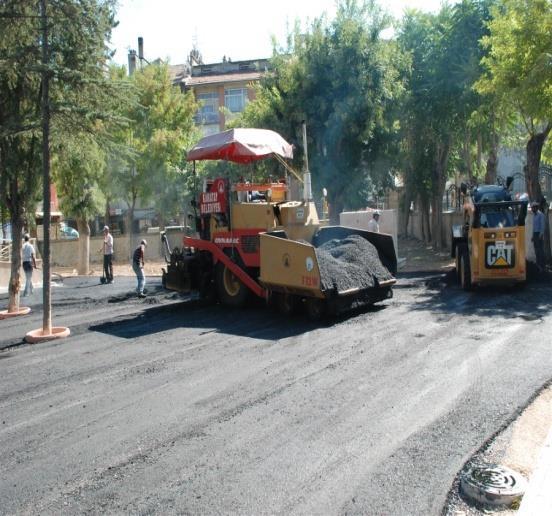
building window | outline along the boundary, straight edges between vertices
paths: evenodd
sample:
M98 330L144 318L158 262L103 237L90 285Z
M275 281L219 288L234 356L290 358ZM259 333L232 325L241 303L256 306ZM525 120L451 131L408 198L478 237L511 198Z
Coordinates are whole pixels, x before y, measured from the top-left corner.
M235 88L231 89L225 89L225 105L228 110L233 113L238 113L243 111L248 100L246 88Z
M199 124L217 124L219 121L219 114L218 110L219 106L218 99L218 94L214 91L209 93L199 93L196 97L200 105L195 117L196 123Z

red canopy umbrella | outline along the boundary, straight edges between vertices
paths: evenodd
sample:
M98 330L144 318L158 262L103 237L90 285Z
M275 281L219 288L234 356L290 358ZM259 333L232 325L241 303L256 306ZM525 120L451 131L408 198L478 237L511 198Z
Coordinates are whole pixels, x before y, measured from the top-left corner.
M293 158L292 146L285 141L279 134L271 130L247 128L237 128L204 137L190 150L187 157L187 161L200 160L215 160L219 159L231 161L238 163L248 163L262 159L274 154L278 155L284 158Z

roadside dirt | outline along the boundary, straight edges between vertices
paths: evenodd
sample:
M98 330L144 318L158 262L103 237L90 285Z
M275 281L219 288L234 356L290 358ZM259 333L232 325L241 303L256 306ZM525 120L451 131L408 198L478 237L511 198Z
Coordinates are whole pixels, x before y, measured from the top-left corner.
M163 260L150 261L146 261L144 269L146 276L161 276L162 268L167 266ZM135 276L131 265L126 262L113 263L114 277L121 276ZM53 267L53 272L65 278L66 277L78 276L76 268L66 267ZM90 272L89 276L94 276L101 277L103 270L102 264L93 264L90 268Z
M398 240L399 258L405 260L403 264L399 264L399 273L404 272L412 272L441 271L445 272L447 268L454 266L454 260L451 259L449 252L437 252L429 245L417 239L410 237L403 237Z

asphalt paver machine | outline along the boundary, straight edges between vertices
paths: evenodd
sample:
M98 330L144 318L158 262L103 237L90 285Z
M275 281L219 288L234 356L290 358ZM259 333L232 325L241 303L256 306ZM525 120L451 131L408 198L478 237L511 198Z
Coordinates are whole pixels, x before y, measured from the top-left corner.
M289 186L285 180L256 183L239 182L233 184L225 177L205 181L203 191L198 193L197 237L184 237L182 248L169 249L166 238L165 243L170 254L162 278L165 288L185 292L198 292L200 297L234 307L242 307L251 295L262 298L288 314L301 305L312 319L340 312L354 306L374 303L391 297L397 263L392 236L321 223L312 196L310 174L299 175L284 160L292 158L292 147L274 131L258 129L234 129L203 138L188 154L188 160L221 159L239 163L248 163L273 156L303 182L303 199L291 200Z

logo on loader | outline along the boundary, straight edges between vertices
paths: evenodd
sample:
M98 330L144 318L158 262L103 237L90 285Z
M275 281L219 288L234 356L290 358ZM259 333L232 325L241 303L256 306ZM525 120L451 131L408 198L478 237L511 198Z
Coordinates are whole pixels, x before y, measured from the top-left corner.
M515 266L515 259L514 246L503 241L497 241L493 243L488 243L486 246L486 268L510 268Z

